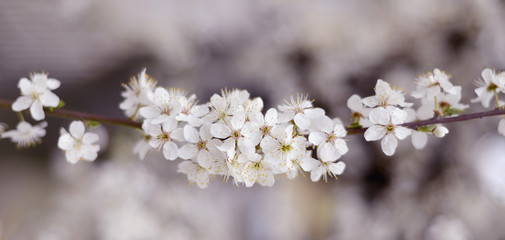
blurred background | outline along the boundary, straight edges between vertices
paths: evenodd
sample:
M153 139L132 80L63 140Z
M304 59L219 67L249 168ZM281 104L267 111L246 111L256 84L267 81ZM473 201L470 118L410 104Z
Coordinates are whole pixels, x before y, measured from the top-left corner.
M439 68L452 74L454 84L463 86L463 102L468 104L473 95L474 82L485 67L505 69L505 1L441 0L340 0L289 0L252 1L238 0L143 0L0 0L0 98L13 100L18 96L17 81L31 72L45 71L62 82L62 86L54 92L67 102L66 108L117 117L124 117L119 108L121 84L144 68L163 86L184 88L206 102L212 94L225 87L243 88L264 99L266 108L276 106L291 94L306 93L331 116L350 123L350 112L345 106L346 100L355 92L363 97L372 95L376 79L381 78L410 92L415 89L414 79L421 73ZM134 130L105 125L97 129L103 140L99 158L93 163L68 164L56 146L60 126L67 128L70 121L50 118L44 142L35 148L19 151L7 140L0 141L0 239L26 239L47 240L72 239L413 239L505 239L505 138L497 133L498 116L486 119L447 125L451 133L442 140L431 138L425 150L414 150L409 140L403 141L394 157L385 157L377 142L367 143L362 136L348 136L350 152L342 158L348 168L338 180L312 183L307 175L290 181L280 176L272 188L236 186L217 180L204 190L189 185L185 175L176 173L178 161L166 161L156 152L150 153L143 162L131 153L139 137ZM1 110L0 120L14 127L17 123L16 114ZM480 104L470 104L470 112L482 111Z

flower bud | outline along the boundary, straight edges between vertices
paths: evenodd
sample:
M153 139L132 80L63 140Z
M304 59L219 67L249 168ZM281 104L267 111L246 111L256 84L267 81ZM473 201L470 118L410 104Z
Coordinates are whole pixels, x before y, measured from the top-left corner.
M432 131L434 136L438 138L442 138L443 137L448 133L449 133L449 130L445 127L441 125L437 125L435 129Z

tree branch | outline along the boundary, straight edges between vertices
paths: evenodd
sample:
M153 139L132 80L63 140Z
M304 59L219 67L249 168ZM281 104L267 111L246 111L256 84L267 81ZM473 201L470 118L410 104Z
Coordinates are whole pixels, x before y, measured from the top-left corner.
M58 109L51 111L46 109L45 114L49 116L64 118L71 119L92 121L96 121L101 123L114 125L118 125L136 128L141 128L141 123L127 119L106 117L104 116L93 114L75 111L62 109ZM0 99L0 109L4 109L11 110L12 101Z
M104 116L76 111L61 109L51 111L46 111L46 115L63 118L82 120L97 121L106 124L126 126L141 129L141 123L139 122L126 119L106 117ZM412 129L416 129L419 127L436 124L448 123L464 121L492 116L505 115L505 109L497 108L489 111L461 115L454 117L441 118L437 117L431 119L411 122L401 124L401 126L407 127ZM348 135L363 134L368 128L346 128ZM12 101L0 99L0 109L6 109L11 110Z

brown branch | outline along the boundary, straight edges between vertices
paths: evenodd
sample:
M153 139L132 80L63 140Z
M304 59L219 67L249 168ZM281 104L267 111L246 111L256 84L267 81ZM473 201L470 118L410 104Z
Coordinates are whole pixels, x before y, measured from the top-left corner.
M62 109L58 109L53 111L45 111L48 116L60 117L64 118L81 120L96 121L106 124L119 125L141 129L141 122L132 121L127 119L113 118L92 114ZM461 116L442 118L436 117L431 119L411 122L401 124L401 126L407 127L413 129L417 129L418 127L436 124L448 123L464 121L481 118L500 115L505 115L505 109L497 108L489 111L467 114L459 115ZM346 128L348 135L363 134L368 128ZM4 100L0 99L0 109L11 109L12 101Z
M497 108L492 110L484 112L473 113L469 114L464 114L459 116L453 117L442 118L436 117L431 119L411 122L401 124L401 126L407 127L412 129L416 129L419 127L431 125L436 124L448 123L464 121L481 118L500 115L505 115L505 109ZM348 134L349 135L357 134L361 134L365 132L368 128L361 128L357 129L347 128Z
M45 114L49 116L64 118L71 119L92 121L96 121L101 123L114 125L118 125L136 128L141 128L141 124L142 123L126 119L106 117L105 116L75 111L62 109L58 109L51 111L46 109ZM12 101L4 100L0 99L0 109L6 109L11 110Z

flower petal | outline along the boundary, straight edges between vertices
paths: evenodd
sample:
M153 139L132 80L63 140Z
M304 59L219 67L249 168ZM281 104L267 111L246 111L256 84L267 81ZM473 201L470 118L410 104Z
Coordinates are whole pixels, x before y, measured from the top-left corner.
M184 128L184 138L187 142L192 143L197 143L199 140L199 132L193 127L189 125L186 125Z
M73 121L70 125L69 130L70 134L76 139L82 139L83 136L85 131L85 127L82 121Z
M178 149L178 156L183 159L190 159L194 157L198 152L198 149L196 145L189 143L182 146L182 147Z
M41 101L34 101L31 106L30 108L30 112L33 119L39 121L44 119L45 117L44 111L41 103L39 102Z
M72 138L70 134L63 134L65 135L61 135L58 140L58 147L63 150L69 150L73 147L74 143L74 139Z
M399 126L395 126L394 129L394 134L399 140L403 140L404 139L408 136L411 135L412 131L411 129L405 127Z
M98 141L99 140L99 136L98 135L94 133L88 133L90 132L86 133L85 133L82 138L82 142L86 144L92 144Z
M310 126L310 120L306 115L302 113L299 113L294 116L294 121L297 126L302 130L305 130L309 128Z
M300 167L305 171L311 171L318 166L322 164L321 163L320 161L313 158L304 158L300 160Z
M364 136L367 142L368 141L374 141L378 140L382 138L386 135L387 131L384 127L377 125L372 125L365 131Z
M33 101L33 100L31 97L27 96L21 96L17 98L17 99L12 105L12 110L16 112L19 112L25 110L29 108Z
M308 137L309 142L317 146L321 144L322 143L327 140L326 134L325 134L321 132L311 132L309 135L309 139Z
M311 171L311 175L310 176L312 181L315 182L319 181L321 177L326 170L326 169L321 163L320 165L316 167Z
M224 139L230 136L232 132L230 128L224 124L220 123L214 123L213 125L212 123L210 130L211 134L215 137Z
M394 154L398 144L398 140L392 134L388 134L383 138L381 142L381 146L383 151L387 156L391 156Z
M163 145L163 154L165 158L165 159L170 160L175 160L177 157L178 152L178 148L176 144L172 142L168 142Z
M346 166L344 162L336 162L338 163L333 163L329 164L328 168L330 172L334 174L335 175L341 175L345 169Z
M411 141L413 145L416 149L421 149L425 147L427 143L427 134L422 132L414 131L412 132Z
M59 101L60 101L59 97L50 91L46 91L40 96L40 100L43 106L52 107L56 107L59 105Z

